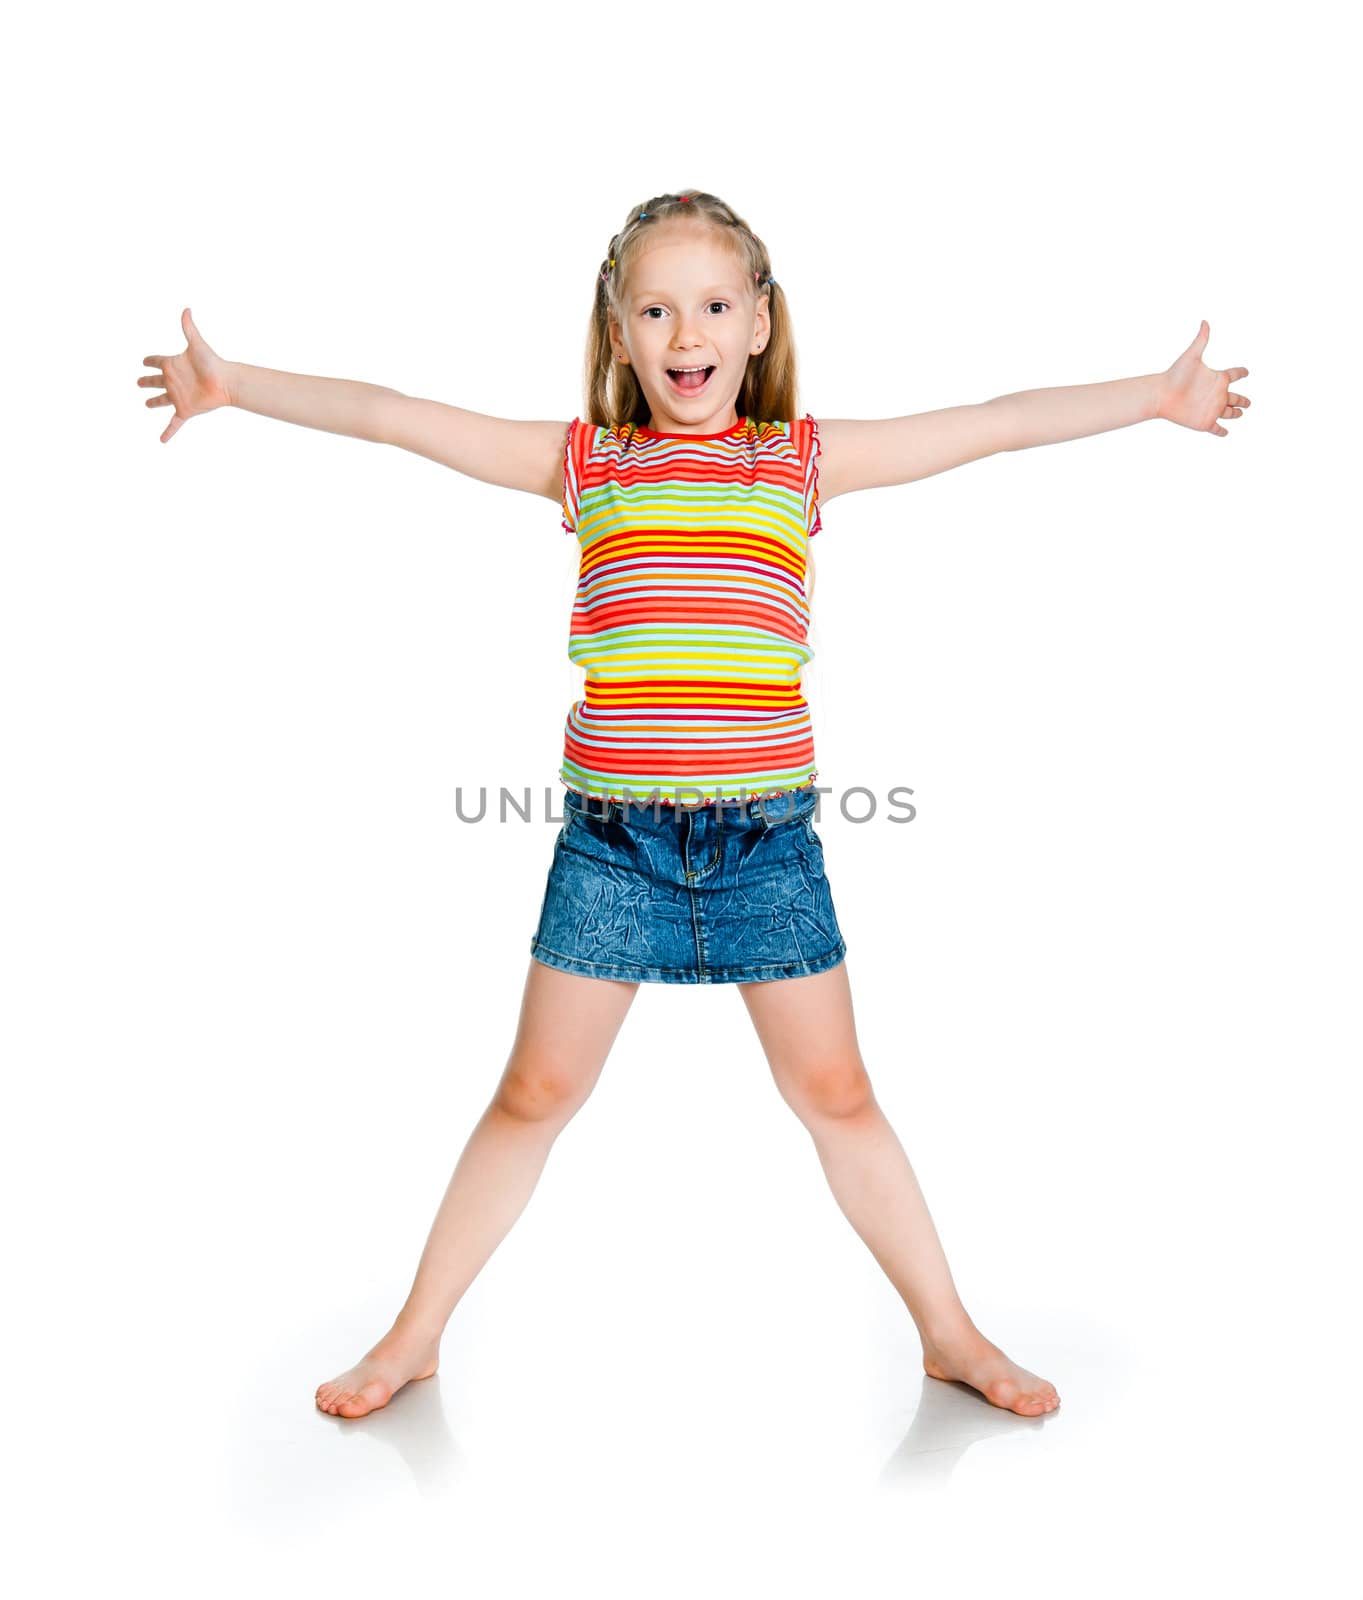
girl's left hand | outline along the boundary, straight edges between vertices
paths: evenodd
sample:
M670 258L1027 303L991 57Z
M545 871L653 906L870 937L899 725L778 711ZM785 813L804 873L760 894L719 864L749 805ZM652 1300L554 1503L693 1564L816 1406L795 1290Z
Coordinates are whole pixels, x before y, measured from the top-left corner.
M1164 374L1157 416L1199 431L1209 431L1225 437L1227 430L1219 425L1217 419L1238 418L1251 403L1247 397L1229 392L1229 384L1247 376L1248 369L1240 367L1219 371L1204 365L1200 358L1209 338L1209 324L1203 319L1198 334L1190 345Z

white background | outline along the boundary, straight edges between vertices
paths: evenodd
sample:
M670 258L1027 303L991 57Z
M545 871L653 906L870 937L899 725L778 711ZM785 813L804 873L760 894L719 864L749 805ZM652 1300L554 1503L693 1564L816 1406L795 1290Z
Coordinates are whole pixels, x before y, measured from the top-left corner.
M488 8L30 7L2 67L7 163L2 825L10 1562L32 1564L22 1593L369 1595L431 1584L479 1596L1358 1594L1358 1559L1340 1519L1355 1500L1356 1126L1343 1112L1358 1066L1358 585L1353 402L1358 290L1346 244L1358 162L1343 46L1326 7ZM883 815L857 826L825 801L822 828L868 1070L926 1192L967 1307L983 1331L1062 1392L1054 1417L1021 1420L925 1377L905 1308L833 1203L807 1135L778 1098L736 989L643 988L592 1099L561 1137L530 1207L454 1313L437 1376L358 1425L317 1413L312 1391L367 1350L400 1306L451 1167L507 1060L552 843L563 719L581 678L565 657L576 551L550 501L496 489L399 452L231 411L193 420L167 447L136 383L144 354L179 351L182 307L225 358L375 382L501 416L575 415L594 271L632 203L692 184L724 196L764 238L796 322L803 407L822 417L878 417L1165 369L1209 319L1211 366L1247 365L1252 409L1221 438L1152 422L829 502L817 551L812 698L821 784L880 795ZM455 793L532 789L537 821L462 825ZM893 785L914 789L914 821L883 820Z

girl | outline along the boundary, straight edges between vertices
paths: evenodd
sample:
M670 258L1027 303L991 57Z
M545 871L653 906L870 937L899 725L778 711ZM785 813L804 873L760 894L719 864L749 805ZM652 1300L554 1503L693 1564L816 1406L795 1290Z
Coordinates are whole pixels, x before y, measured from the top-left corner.
M1213 370L1201 363L1208 323L1166 372L1101 383L1024 392L935 412L867 421L800 418L790 314L761 239L713 194L692 191L656 197L633 209L598 271L589 344L585 414L567 423L499 419L364 383L297 375L220 360L183 311L184 352L148 358L138 385L165 389L146 405L175 407L163 443L191 417L224 405L414 451L476 478L552 499L581 548L569 654L586 668L585 696L567 714L562 766L565 820L554 846L515 1038L503 1076L456 1165L406 1301L391 1327L354 1367L315 1391L318 1408L351 1419L384 1406L401 1386L436 1372L440 1337L454 1307L527 1203L557 1136L592 1091L640 982L738 982L780 1093L808 1129L837 1202L903 1298L921 1336L926 1373L972 1386L994 1405L1033 1417L1059 1405L1055 1386L1015 1363L977 1329L961 1302L913 1169L879 1106L859 1052L844 951L815 824L817 766L799 672L807 659L809 541L820 529L820 507L843 493L910 482L989 455L1084 436L1157 417L1222 436L1250 401L1228 390L1248 369Z

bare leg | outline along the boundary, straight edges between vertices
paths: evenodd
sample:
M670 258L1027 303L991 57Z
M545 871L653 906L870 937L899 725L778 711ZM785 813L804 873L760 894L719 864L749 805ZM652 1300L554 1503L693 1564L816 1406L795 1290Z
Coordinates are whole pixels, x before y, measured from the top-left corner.
M316 1390L317 1407L342 1417L359 1417L384 1405L408 1381L431 1376L437 1369L440 1337L454 1307L524 1209L538 1181L557 1136L591 1093L639 985L568 974L531 958L516 1036L500 1084L460 1156L428 1237L411 1290L391 1329L354 1368Z
M994 1404L1027 1416L1054 1410L1060 1401L1053 1385L1013 1363L975 1327L960 1300L939 1237L903 1147L876 1100L858 1047L846 961L829 971L803 978L739 985L780 1093L807 1128L838 1204L903 1299L922 1338L925 1371L935 1378L965 1382Z

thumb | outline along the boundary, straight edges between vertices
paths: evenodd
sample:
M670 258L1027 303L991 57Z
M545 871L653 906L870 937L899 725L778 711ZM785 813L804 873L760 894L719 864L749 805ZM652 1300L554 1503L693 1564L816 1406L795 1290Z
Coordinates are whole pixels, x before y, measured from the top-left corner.
M1189 348L1193 355L1200 358L1209 339L1209 325L1204 318L1200 324L1199 331Z
M192 343L196 340L201 340L201 336L192 318L190 309L186 307L182 313L181 323L187 342Z

